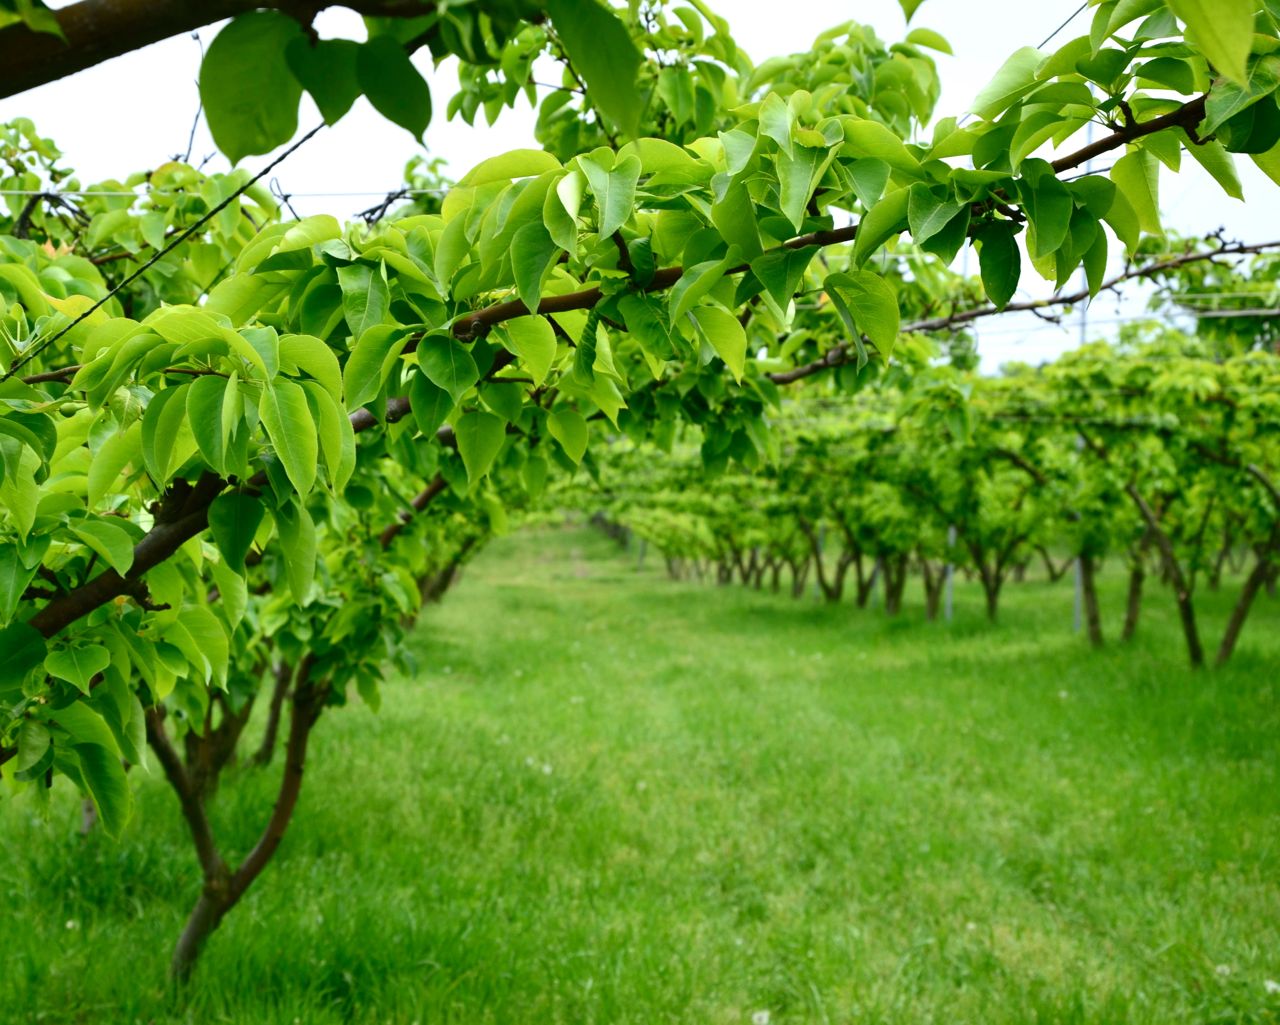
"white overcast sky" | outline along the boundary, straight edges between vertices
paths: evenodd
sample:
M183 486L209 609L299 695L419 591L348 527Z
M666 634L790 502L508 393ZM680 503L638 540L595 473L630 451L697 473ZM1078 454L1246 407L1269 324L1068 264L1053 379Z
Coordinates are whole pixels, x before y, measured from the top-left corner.
M0 101L0 120L25 115L58 143L85 184L142 169L184 152L198 101L196 84L200 44L184 35L118 58L66 79ZM342 122L324 131L279 168L276 176L301 216L322 211L349 217L398 185L404 164L419 149L411 136L380 118L362 98ZM911 23L935 29L950 40L957 56L937 55L943 87L938 116L959 115L1009 54L1023 45L1038 45L1080 6L1077 0L1001 3L999 19L975 16L982 7L968 0L926 0ZM906 29L898 0L720 0L712 5L729 20L738 43L757 63L769 56L804 50L820 31L851 18L871 24L887 42L901 38ZM1247 202L1230 199L1188 159L1181 174L1162 173L1161 202L1167 224L1188 235L1224 228L1231 237L1256 242L1280 238L1280 193L1246 158L1237 158ZM526 104L505 113L494 128L443 121L442 113L456 85L456 70L449 63L434 71L425 57L417 62L431 82L436 116L425 137L430 152L446 158L454 177L485 157L532 142L533 113ZM992 320L978 332L984 366L992 369L1008 359L1036 361L1050 358L1078 341L1079 318L1059 328L1027 315ZM1117 319L1141 313L1142 302L1099 298L1090 312L1089 335L1113 332ZM335 9L320 16L316 26L324 36L360 36L360 19ZM1077 15L1052 43L1051 48L1088 31L1088 11ZM204 124L197 126L194 160L215 151ZM1048 295L1049 289L1027 267L1022 284L1027 295ZM304 98L300 132L320 120L309 100ZM256 170L270 157L252 157L244 165ZM217 27L203 29L199 37L207 46ZM216 156L208 166L225 169L226 161ZM71 0L54 0L53 8L67 6Z

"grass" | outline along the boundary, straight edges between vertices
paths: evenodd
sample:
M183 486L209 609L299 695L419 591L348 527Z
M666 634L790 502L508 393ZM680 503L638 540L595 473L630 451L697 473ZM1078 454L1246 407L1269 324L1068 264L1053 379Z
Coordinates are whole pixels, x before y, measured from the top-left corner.
M46 820L27 798L0 803L0 1021L13 1022L369 1023L749 1023L1006 1023L1280 1023L1280 907L1280 600L1261 601L1233 666L1219 673L1189 673L1167 594L1152 592L1137 642L1092 654L1070 630L1070 582L1010 585L1000 625L985 624L976 586L959 585L954 623L924 624L914 583L902 619L745 591L671 582L592 532L542 531L494 543L418 633L419 678L388 684L381 714L357 706L321 721L300 812L276 862L214 937L183 1003L166 993L165 963L199 883L173 800L157 776L134 779L140 806L124 841L77 836L78 802L56 787ZM243 769L227 779L214 809L218 829L244 851L270 807L273 775ZM1104 578L1105 625L1117 632L1123 581ZM1225 593L1206 602L1214 634L1233 597Z

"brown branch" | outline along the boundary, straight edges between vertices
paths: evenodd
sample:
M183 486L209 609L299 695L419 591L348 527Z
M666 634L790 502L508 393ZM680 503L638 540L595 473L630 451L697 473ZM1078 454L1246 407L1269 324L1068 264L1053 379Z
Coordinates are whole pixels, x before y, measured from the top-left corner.
M422 512L448 485L443 477L438 473L423 490L413 498L410 504L414 512ZM379 539L381 547L386 550L394 539L413 518L413 513L406 511L401 513L399 518L384 530Z
M187 822L205 879L216 878L226 874L226 866L218 851L200 793L194 786L164 726L163 709L150 707L145 714L147 741L154 751L167 779L178 797L183 815Z
M1192 139L1196 139L1195 128L1204 120L1207 94L1187 102L1169 113L1146 122L1136 123L1131 117L1128 123L1112 134L1096 141L1069 155L1053 162L1051 166L1056 174L1082 166L1094 158L1143 137L1171 128L1184 128Z
M54 12L66 42L51 34L35 32L18 23L0 31L0 99L51 82L173 36L184 34L252 10L270 7L297 16L301 6L310 14L331 6L345 6L360 14L388 17L410 17L429 13L429 5L419 0L309 0L303 4L295 0L102 0L83 0Z

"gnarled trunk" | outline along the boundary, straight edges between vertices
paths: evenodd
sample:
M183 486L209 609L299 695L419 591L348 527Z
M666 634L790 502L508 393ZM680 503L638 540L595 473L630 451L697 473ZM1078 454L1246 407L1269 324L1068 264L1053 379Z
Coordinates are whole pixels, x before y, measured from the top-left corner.
M1096 563L1093 555L1086 553L1079 556L1084 613L1087 635L1091 646L1098 648L1103 647L1104 641L1096 584Z

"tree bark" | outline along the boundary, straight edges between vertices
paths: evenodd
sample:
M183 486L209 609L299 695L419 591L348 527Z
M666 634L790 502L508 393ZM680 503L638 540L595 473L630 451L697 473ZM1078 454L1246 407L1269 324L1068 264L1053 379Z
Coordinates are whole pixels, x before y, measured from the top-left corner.
M275 668L275 678L272 695L268 709L268 716L263 738L258 749L253 758L253 763L258 766L268 766L273 758L283 706L293 679L293 667L282 661Z
M1240 595L1233 609L1215 658L1215 667L1221 667L1231 658L1254 600L1272 573L1272 567L1268 553L1259 553L1257 562L1245 582Z
M1094 556L1088 553L1079 555L1085 621L1089 643L1095 648L1102 648L1104 641L1096 584L1096 567Z
M1196 620L1191 586L1175 553L1170 539L1160 525L1156 515L1134 484L1129 483L1125 489L1137 506L1147 525L1152 538L1161 554L1164 570L1172 586L1191 666L1198 669L1204 666L1204 655Z

